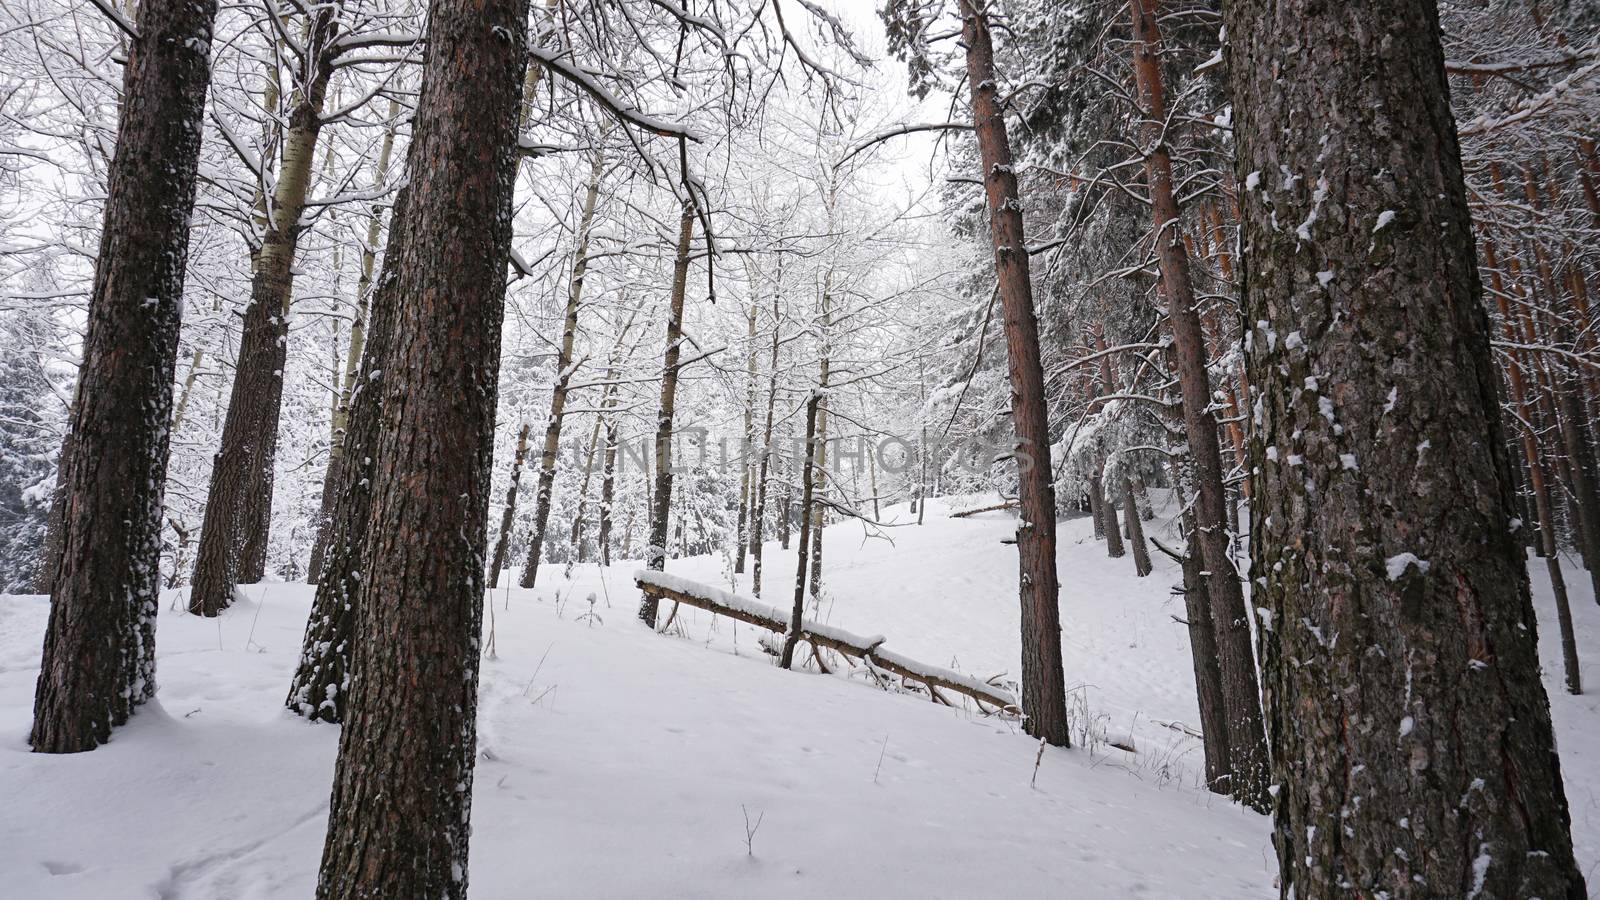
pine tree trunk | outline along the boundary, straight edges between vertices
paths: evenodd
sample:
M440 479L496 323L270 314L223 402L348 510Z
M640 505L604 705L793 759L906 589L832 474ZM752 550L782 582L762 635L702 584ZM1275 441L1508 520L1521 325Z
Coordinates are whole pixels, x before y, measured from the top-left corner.
M1104 495L1098 474L1093 474L1087 480L1086 491L1094 538L1098 541L1105 540L1105 517L1101 507L1104 500Z
M316 584L324 567L331 531L330 524L336 505L335 497L344 460L345 437L349 428L351 403L360 373L367 340L368 319L371 314L371 299L376 268L377 247L382 230L382 207L375 204L369 215L365 242L362 247L360 275L358 279L356 319L352 322L349 348L346 354L344 376L333 420L328 461L326 465L308 570L308 582ZM392 123L385 133L375 165L373 188L375 192L385 188L397 129ZM398 101L390 100L389 120L394 123L400 112Z
M402 187L394 201L383 273L372 293L366 344L350 406L341 464L335 470L338 479L333 488L334 505L329 514L327 548L302 645L302 651L285 704L292 711L314 721L345 722L354 642L356 638L356 607L364 564L362 552L370 522L375 453L383 417L382 384L386 372L393 374L386 361L396 325L395 291L398 261L405 255L405 231L401 226L407 216L409 189Z
M603 155L597 152L592 164L591 177L584 197L578 231L578 238L563 325L562 341L556 363L556 371L542 449L535 498L534 520L526 560L519 583L522 588L535 587L552 501L560 439L569 386L574 367L574 344L588 260L589 240L603 167Z
M519 97L526 59L527 3L523 0L432 0L423 76L406 170L412 206L396 227L408 233L393 267L394 334L387 355L392 374L378 382L386 417L374 449L371 522L363 545L348 717L342 730L317 894L321 897L466 897L486 534L507 262L510 250Z
M30 742L35 751L57 753L93 750L155 692L155 626L158 606L161 522L190 217L194 203L203 107L211 75L209 60L215 0L143 0L137 12L138 37L131 42L125 66L117 145L109 170L102 231L89 307L78 400L74 405L61 476L60 552L53 562L52 599L35 699Z
M1276 839L1284 897L1399 896L1584 897L1539 661L1524 557L1512 526L1509 467L1435 5L1429 0L1339 4L1294 0L1233 0L1225 8L1244 208L1245 320L1253 323L1246 358L1258 408L1251 441L1254 602L1262 610L1264 691L1274 747ZM1316 127L1284 129L1285 117L1315 118Z
M673 482L672 459L672 437L682 333L682 322L695 218L693 206L686 199L681 205L680 226L666 328L660 397L654 446L655 481L651 505L649 544L646 551L647 568L663 572L667 555ZM639 619L654 628L657 616L657 600L649 595L644 595L638 613Z
M1152 566L1140 516L1131 481L1126 475L1120 479L1124 513L1124 520L1127 526L1129 544L1131 545L1137 577L1147 577L1152 571Z
M1104 478L1096 478L1095 487L1102 492L1100 506L1104 521L1104 529L1108 556L1112 558L1122 558L1125 554L1121 529L1113 496L1104 491L1105 483Z
M1554 508L1545 460L1536 431L1535 410L1529 399L1530 388L1524 375L1522 354L1513 349L1505 370L1512 408L1519 419L1517 431L1521 439L1523 460L1536 516L1539 554L1545 561L1556 605L1567 687L1570 693L1581 693L1581 678L1569 598L1559 558ZM1530 342L1519 329L1498 271L1495 244L1485 239L1484 252L1491 274L1491 283L1507 340L1514 344ZM1516 466L1508 463L1508 473Z
M1211 620L1211 606L1203 564L1197 551L1193 513L1184 516L1184 533L1187 545L1182 561L1182 585L1201 724L1206 783L1212 792L1226 795L1231 794L1231 757L1226 707L1215 640L1215 627Z
M314 59L310 76L297 90L273 191L271 215L257 256L250 303L245 312L233 384L219 449L214 462L196 558L189 603L191 613L213 617L231 604L235 587L242 581L259 581L264 573L275 459L297 247L301 231L300 219L309 190L315 150L322 126L321 111L332 68L333 44L338 32L338 5L329 3L314 10L304 51Z
M1270 773L1254 654L1241 581L1233 564L1217 423L1210 410L1211 395L1203 330L1196 308L1187 249L1182 239L1172 163L1164 135L1166 114L1159 58L1161 42L1156 20L1158 0L1132 0L1134 70L1143 108L1146 175L1151 198L1161 281L1167 301L1189 450L1193 460L1198 547L1205 567L1228 718L1232 792L1242 803L1261 810L1267 808Z
M1036 318L1031 289L1027 249L1017 186L996 79L989 19L976 0L959 0L975 131L981 155L1007 346L1014 426L1016 430L1021 516L1017 531L1020 578L1022 649L1022 703L1027 733L1058 746L1070 745L1065 706L1055 549L1055 508L1047 412Z

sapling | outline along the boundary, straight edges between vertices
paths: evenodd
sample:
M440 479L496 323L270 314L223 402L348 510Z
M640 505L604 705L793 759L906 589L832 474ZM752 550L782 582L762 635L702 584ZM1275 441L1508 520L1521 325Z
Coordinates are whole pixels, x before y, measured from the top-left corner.
M752 824L749 818L747 809L744 804L740 804L744 816L745 828L745 839L747 850L747 856L753 857L753 839L756 832L758 831L764 817L764 811L758 814L756 821Z

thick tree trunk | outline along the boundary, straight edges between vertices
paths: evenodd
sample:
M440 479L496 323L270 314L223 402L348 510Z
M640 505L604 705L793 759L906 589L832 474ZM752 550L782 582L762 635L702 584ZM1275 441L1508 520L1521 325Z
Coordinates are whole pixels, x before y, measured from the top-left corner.
M1161 40L1156 20L1158 0L1131 0L1134 70L1143 109L1146 174L1152 205L1156 249L1173 339L1184 418L1195 483L1196 542L1209 580L1208 589L1228 717L1232 791L1239 801L1260 810L1267 808L1270 775L1255 661L1241 582L1233 563L1217 423L1210 410L1211 394L1203 329L1195 306L1188 252L1182 237L1171 156L1165 141L1166 111L1159 56Z
M668 544L673 480L672 461L672 437L682 333L682 322L695 218L693 206L687 199L681 205L680 226L666 328L661 387L654 447L655 482L651 505L649 544L646 551L647 568L664 571ZM657 599L643 594L638 614L639 619L654 628L657 616Z
M338 479L333 488L334 504L329 516L326 554L304 635L301 655L285 704L292 711L314 721L341 722L346 718L352 655L356 632L356 607L364 564L362 554L370 519L375 456L383 415L383 377L394 372L387 364L387 355L393 340L396 313L394 297L398 262L404 255L405 230L401 226L407 215L409 189L402 188L394 201L383 272L371 297L366 345L351 402L341 464L336 469Z
M802 628L810 539L813 522L811 515L802 515L794 594L790 622L781 653L780 668L790 669ZM825 393L819 389L812 392L806 406L806 440L802 474L802 509L809 509L812 504L816 470L820 467L818 432L819 405Z
M344 458L345 437L349 427L351 405L366 347L368 322L371 311L371 298L376 270L377 246L381 236L383 207L375 204L369 215L365 242L362 247L357 293L356 317L353 321L338 402L333 418L330 444L308 570L308 582L316 584L324 566L331 532L330 524L336 505L336 494ZM395 125L391 124L385 133L376 162L372 190L381 192L386 186L396 132ZM399 102L391 100L388 113L392 123L399 117Z
M30 743L36 751L58 753L93 750L155 692L155 628L158 605L161 521L190 216L194 203L203 107L211 75L209 57L216 0L143 0L136 15L139 37L131 42L125 66L117 146L110 165L102 231L89 307L78 401L74 405L60 479L63 502L51 603L35 697Z
M1246 358L1258 405L1251 442L1254 602L1261 610L1265 696L1274 748L1276 838L1285 897L1401 896L1584 897L1583 877L1574 863L1568 812L1539 663L1524 557L1513 528L1508 458L1434 2L1425 0L1340 4L1294 0L1233 0L1225 6L1244 209L1245 320L1253 323ZM1285 117L1317 126L1285 129Z
M532 588L535 584L551 507L563 419L570 381L574 368L574 344L588 260L589 241L603 168L603 154L597 152L592 164L591 176L582 205L574 260L563 324L562 338L556 364L556 371L542 449L535 498L534 520L526 560L519 583L522 588Z
M317 7L309 24L304 52L311 58L310 71L296 91L272 197L271 214L255 263L250 303L245 312L234 379L219 450L215 458L198 547L189 603L191 613L213 617L231 604L237 583L260 580L263 575L270 521L273 474L287 350L289 316L301 216L309 190L315 151L322 125L321 112L332 68L333 44L338 32L338 4Z
M393 373L378 383L386 416L374 453L371 524L364 543L348 714L341 737L317 893L319 897L466 897L487 517L507 261L510 249L519 96L526 58L527 4L524 0L432 0L423 78L407 164L411 209L396 227L407 232L401 257L393 260L395 326L387 356Z
M1020 579L1022 666L1022 702L1027 733L1059 746L1070 745L1065 706L1055 549L1055 504L1045 392L1021 207L1002 106L999 101L989 20L976 0L959 0L975 131L982 161L1008 354L1021 512L1017 533Z
M37 594L53 594L56 574L61 561L62 545L65 534L65 519L68 494L67 474L70 470L74 444L70 420L56 463L56 484L51 496L51 505L47 514L45 535L33 589ZM80 402L82 378L81 370L72 405L69 409L69 415L75 411Z

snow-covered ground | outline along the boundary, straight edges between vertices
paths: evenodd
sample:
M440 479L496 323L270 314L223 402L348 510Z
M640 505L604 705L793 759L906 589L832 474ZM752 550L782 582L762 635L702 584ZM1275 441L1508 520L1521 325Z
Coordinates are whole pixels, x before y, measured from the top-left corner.
M1084 518L1061 523L1063 642L1077 736L1093 736L1082 748L1044 751L1008 723L933 705L925 697L886 694L863 679L776 670L749 628L683 608L670 636L653 635L636 623L632 565L543 568L537 590L498 588L493 597L496 656L483 662L471 877L474 897L1231 897L1274 895L1268 821L1196 788L1201 747L1180 728L1197 726L1192 676L1172 563L1157 557L1152 578L1135 579L1131 559L1108 560ZM312 894L338 735L281 710L312 591L298 584L246 586L246 599L215 621L164 610L158 631L160 695L100 750L70 757L30 754L25 742L47 608L45 597L0 597L0 895L33 898L302 898ZM983 500L933 502L924 523L870 533L853 521L826 530L824 620L861 634L886 633L889 649L982 677L1017 670L1016 554L999 542L1014 528L1008 512L952 520L945 513ZM1543 645L1580 861L1593 883L1600 854L1600 701L1563 694L1553 612L1542 565L1533 567ZM1581 654L1600 654L1600 615L1583 577L1570 577ZM733 582L723 558L672 561L668 571L749 594L748 575ZM795 557L769 544L766 602L785 607L792 599Z

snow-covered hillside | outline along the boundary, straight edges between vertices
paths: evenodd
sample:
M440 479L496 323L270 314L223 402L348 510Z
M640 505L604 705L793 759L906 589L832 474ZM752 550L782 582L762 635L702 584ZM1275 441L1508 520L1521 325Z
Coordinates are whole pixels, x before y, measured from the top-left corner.
M474 897L1229 897L1274 895L1268 821L1196 788L1201 746L1182 730L1198 726L1181 602L1169 594L1176 567L1158 557L1154 576L1136 580L1130 559L1108 560L1081 518L1061 524L1063 636L1076 735L1092 739L1076 750L1045 749L1034 780L1039 747L1010 724L936 706L920 695L888 695L865 680L775 669L750 628L683 608L669 636L652 635L634 619L633 564L541 570L538 590L498 589L493 596L494 656L483 663L471 878ZM45 597L0 597L0 895L33 898L296 898L310 896L321 848L338 732L281 710L312 591L305 586L248 585L244 600L214 621L164 609L158 633L160 697L96 752L56 757L28 753L26 736L47 608ZM934 502L924 523L869 534L856 522L826 530L823 618L859 633L884 633L895 651L983 677L1016 670L1018 652L1015 553L999 543L1014 527L1007 512L952 520L946 512L982 502ZM1580 864L1591 872L1600 858L1600 706L1592 696L1572 698L1549 677ZM674 560L669 571L748 594L748 575L732 583L725 559ZM791 600L795 557L769 544L766 602L783 607ZM1581 579L1572 579L1581 650L1600 653L1600 614ZM1553 624L1542 631L1547 671L1560 673ZM1551 621L1541 567L1534 568L1541 615ZM913 521L902 506L884 514Z

